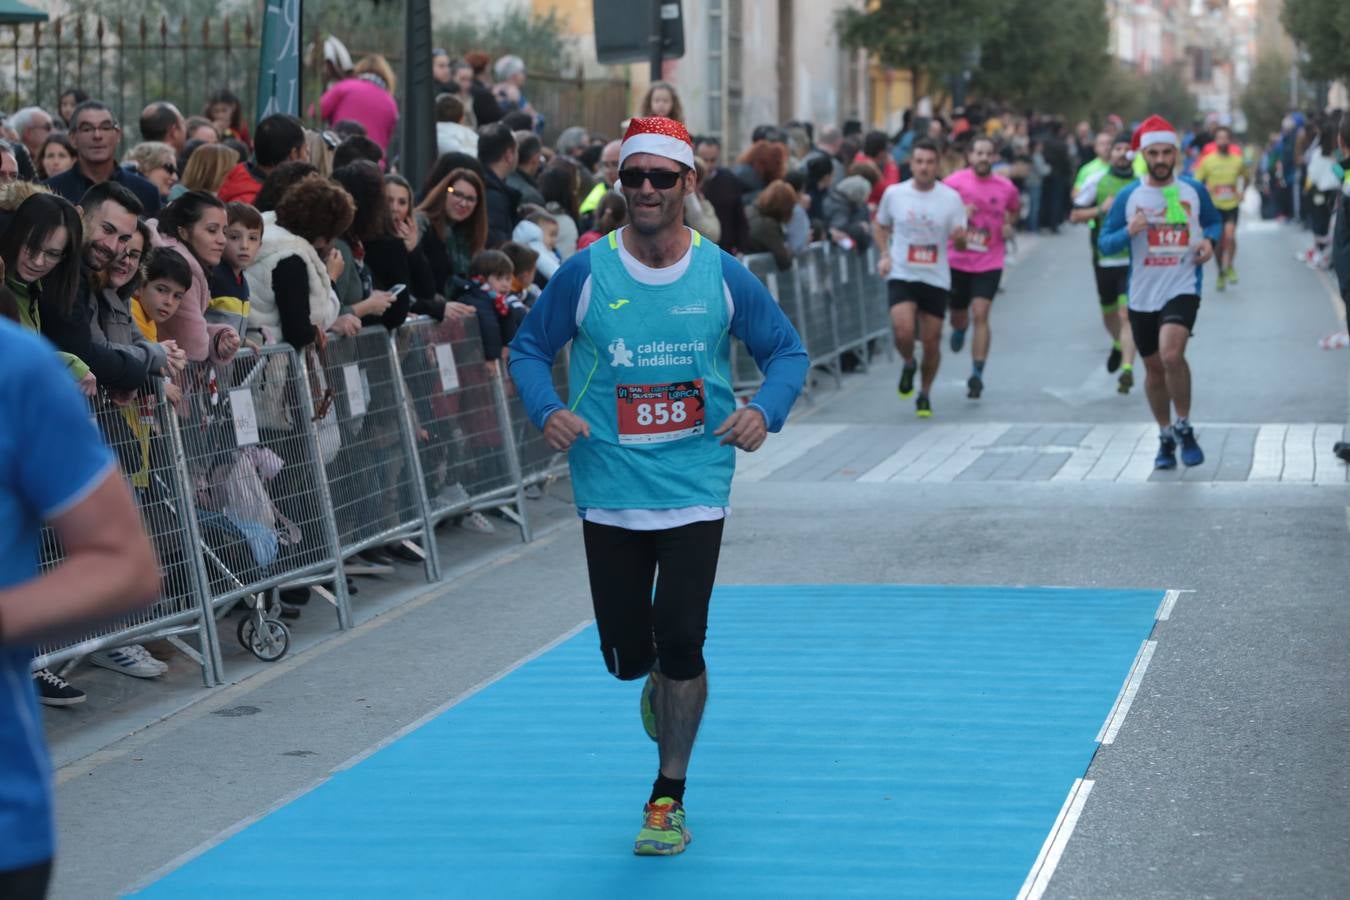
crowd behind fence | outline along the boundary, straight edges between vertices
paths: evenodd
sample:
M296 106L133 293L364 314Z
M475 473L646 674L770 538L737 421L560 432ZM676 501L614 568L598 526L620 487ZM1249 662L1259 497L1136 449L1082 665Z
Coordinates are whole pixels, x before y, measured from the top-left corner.
M403 540L423 558L428 582L443 578L434 529L447 518L496 509L518 527L522 541L533 539L525 490L565 474L566 462L528 421L519 397L498 368L487 363L475 318L413 318L393 332L376 327L299 352L284 344L243 350L228 364L200 363L186 371L181 401L172 403L162 388L127 407L101 397L93 402L93 415L126 474L161 562L164 597L149 609L76 638L40 648L33 669L57 666L132 641L167 639L199 664L206 686L224 682L219 622L241 603L248 608L234 629L241 644L263 660L277 660L289 649L289 627L275 615L277 590L312 585L333 604L340 629L354 624L343 561L368 548ZM839 379L845 353L864 366L879 344L889 348L889 320L874 248L864 255L824 243L812 245L782 271L768 254L745 257L745 265L765 284L800 334L816 369ZM740 396L752 395L762 376L741 343L732 341L733 386ZM43 539L43 566L59 563L61 549L49 529ZM567 399L567 352L563 352L552 369L559 394Z
M213 17L95 16L74 13L41 23L0 28L0 98L10 111L32 104L56 111L62 91L76 87L107 103L120 123L133 122L147 104L156 101L173 102L186 116L204 111L209 98L223 88L240 98L246 123L254 121L261 34L251 15L226 8ZM566 125L579 125L599 134L609 134L630 113L630 84L624 79L587 77L579 66L574 74L533 70L527 90L531 103L544 118L543 139L550 145ZM398 47L401 33L353 33L341 27L333 32L348 43L355 59L366 55L365 47ZM308 58L302 72L302 115L316 103L326 87L322 65ZM384 53L396 71L401 71L402 58L395 52ZM123 139L134 144L132 133L126 132ZM400 80L398 100L403 108Z

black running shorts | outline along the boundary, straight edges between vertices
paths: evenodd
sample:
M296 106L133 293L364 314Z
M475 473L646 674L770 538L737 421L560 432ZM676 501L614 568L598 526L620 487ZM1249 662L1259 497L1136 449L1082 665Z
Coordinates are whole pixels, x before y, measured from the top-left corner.
M887 283L889 307L893 307L904 303L915 303L920 311L940 319L944 317L949 300L949 291L923 282L898 280L889 280Z
M1114 307L1117 303L1124 299L1127 292L1129 269L1129 265L1104 267L1099 265L1094 267L1097 291L1100 306L1106 308Z
M1177 296L1168 301L1161 310L1152 312L1143 312L1131 309L1128 312L1133 339L1140 357L1145 358L1152 356L1159 351L1159 339L1161 327L1166 324L1177 324L1183 326L1192 333L1197 316L1201 298L1197 294Z
M1223 224L1227 224L1231 223L1236 226L1238 222L1240 208L1236 207L1229 210L1218 210Z
M961 310L968 308L972 300L978 298L992 301L997 293L1002 273L1001 269L982 272L968 272L956 269L951 269L952 285L949 302L950 309Z
M593 603L601 647L608 670L621 680L644 678L659 658L662 675L676 681L697 678L705 669L702 649L705 641L710 598L716 576L724 519L661 530L641 531L583 521L583 533Z

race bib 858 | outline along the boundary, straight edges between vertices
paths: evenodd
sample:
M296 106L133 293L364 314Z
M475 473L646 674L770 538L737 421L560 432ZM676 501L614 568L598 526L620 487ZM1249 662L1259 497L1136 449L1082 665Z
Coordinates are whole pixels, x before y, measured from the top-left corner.
M704 383L701 378L690 381L645 385L616 385L617 425L619 444L649 444L673 441L702 434L705 430L705 400Z

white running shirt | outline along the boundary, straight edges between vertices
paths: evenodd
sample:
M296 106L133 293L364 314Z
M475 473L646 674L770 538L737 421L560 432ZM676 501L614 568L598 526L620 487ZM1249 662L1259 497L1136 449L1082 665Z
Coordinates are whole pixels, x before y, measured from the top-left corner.
M950 291L951 278L947 252L948 239L952 231L967 226L966 209L959 192L939 181L928 191L917 190L912 179L888 187L881 197L876 216L877 224L891 229L891 266L888 279L921 282Z

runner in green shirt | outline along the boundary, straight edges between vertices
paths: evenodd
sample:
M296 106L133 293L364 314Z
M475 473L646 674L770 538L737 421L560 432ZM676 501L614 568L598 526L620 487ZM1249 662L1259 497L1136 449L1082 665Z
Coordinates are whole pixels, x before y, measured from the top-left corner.
M1128 248L1117 254L1103 257L1098 251L1095 239L1117 193L1136 179L1128 157L1131 136L1123 132L1110 141L1108 163L1076 184L1072 222L1091 222L1093 238L1093 263L1103 324L1111 337L1112 347L1107 360L1107 371L1113 373L1120 369L1118 392L1128 394L1134 384L1133 369L1135 350L1126 313L1127 290L1130 258Z

